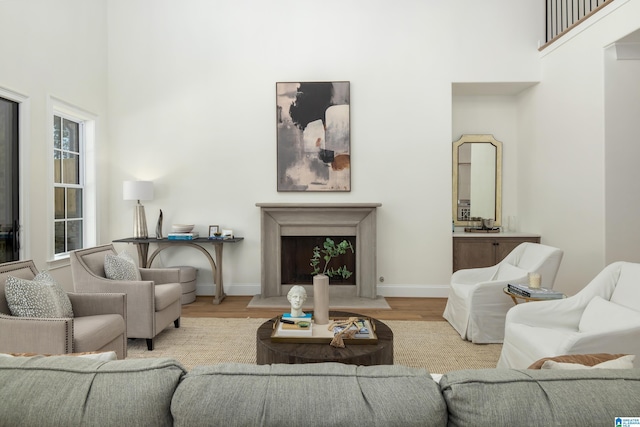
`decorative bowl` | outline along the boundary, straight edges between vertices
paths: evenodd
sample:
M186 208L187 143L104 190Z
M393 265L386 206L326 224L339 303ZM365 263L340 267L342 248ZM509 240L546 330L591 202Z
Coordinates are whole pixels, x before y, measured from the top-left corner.
M194 224L173 224L171 228L173 233L188 233L192 231L194 227Z

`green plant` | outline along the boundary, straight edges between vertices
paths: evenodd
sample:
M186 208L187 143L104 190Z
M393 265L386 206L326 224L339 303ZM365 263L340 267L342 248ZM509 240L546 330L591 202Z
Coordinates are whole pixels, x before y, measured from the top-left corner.
M327 269L331 259L346 253L346 251L350 249L353 254L354 250L351 242L344 240L336 245L332 239L326 238L323 244L323 249L320 249L317 245L313 250L313 255L310 260L310 264L313 268L312 274L315 275L320 274L324 274L329 277L340 276L344 278L348 278L353 274L347 269L346 265L342 266L337 269L331 268ZM324 266L321 271L321 259L324 259Z

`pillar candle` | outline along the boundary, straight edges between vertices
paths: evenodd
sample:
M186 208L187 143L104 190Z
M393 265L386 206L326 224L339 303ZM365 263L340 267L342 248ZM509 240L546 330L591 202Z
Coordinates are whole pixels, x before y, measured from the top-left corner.
M541 286L541 275L538 273L530 273L529 276L529 286L532 288L540 288Z

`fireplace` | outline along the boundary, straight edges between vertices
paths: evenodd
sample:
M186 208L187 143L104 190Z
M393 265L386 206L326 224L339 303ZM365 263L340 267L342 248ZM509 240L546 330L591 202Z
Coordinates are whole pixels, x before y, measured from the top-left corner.
M321 250L327 237L338 243L344 240L348 240L354 250L337 256L329 264L329 268L336 269L344 265L348 271L352 273L350 277L346 278L335 276L330 280L330 286L345 285L356 285L356 258L357 244L355 236L281 236L281 283L284 285L311 285L313 280L312 271L310 264L310 259L316 246ZM324 267L325 260L321 260L320 269Z
M318 238L332 237L336 239L349 238L354 240L354 282L330 286L330 296L359 297L375 299L377 295L376 256L376 208L382 205L378 203L321 203L317 204L271 203L258 203L255 205L261 208L261 298L279 297L285 295L294 284L302 284L307 290L308 294L312 296L312 286L304 281L292 280L286 276L283 282L282 260L283 238L304 236ZM304 256L308 262L312 254L310 252Z

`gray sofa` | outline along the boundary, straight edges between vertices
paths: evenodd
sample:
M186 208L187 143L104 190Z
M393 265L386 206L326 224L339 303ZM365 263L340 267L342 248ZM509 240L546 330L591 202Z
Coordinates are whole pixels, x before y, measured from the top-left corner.
M187 373L176 361L169 359L131 359L106 362L67 356L41 357L0 357L0 426L231 426L476 426L535 426L568 425L593 426L614 425L614 418L640 416L640 370L572 370L568 371L495 369L455 371L444 375L438 385L425 370L396 366L359 367L332 363L300 365L257 365L225 364L198 367Z

